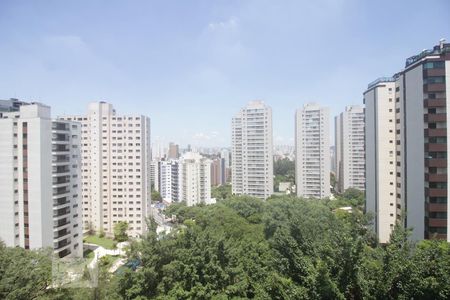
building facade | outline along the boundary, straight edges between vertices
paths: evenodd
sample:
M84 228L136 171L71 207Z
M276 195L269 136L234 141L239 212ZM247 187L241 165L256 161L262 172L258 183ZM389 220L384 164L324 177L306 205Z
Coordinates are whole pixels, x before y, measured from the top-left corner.
M342 192L349 188L354 188L365 191L365 159L364 132L365 128L364 121L364 108L360 106L347 106L344 112L335 117L335 153L334 157L338 192Z
M435 238L450 241L448 234L449 221L448 202L448 143L447 123L449 119L447 112L450 68L450 45L441 40L440 44L407 59L404 69L395 75L389 81L388 113L393 125L389 124L389 128L384 128L378 133L365 131L371 136L366 141L379 139L379 143L389 142L389 157L380 157L379 151L374 152L371 159L367 153L366 163L384 165L394 163L396 168L389 167L389 188L385 188L380 191L389 194L389 199L373 198L367 189L367 209L374 212L376 217L375 225L393 227L396 221L408 228L412 228L412 239L417 240ZM376 187L378 178L368 178L365 183ZM380 241L388 241L389 236L377 230ZM365 94L375 99L373 93L370 88ZM379 209L384 206L389 207L389 213ZM376 112L366 112L366 118ZM370 150L370 145L366 145L366 151ZM371 168L368 164L367 169L367 175Z
M187 152L181 157L179 171L180 199L186 202L186 206L193 206L201 203L210 204L211 198L211 162L198 153L192 152Z
M178 159L180 157L179 146L178 144L170 143L169 146L168 150L168 154L167 159Z
M450 241L448 233L449 221L448 199L449 195L447 171L449 167L447 158L449 134L447 128L450 117L447 112L449 105L448 91L450 91L450 45L441 40L440 44L407 59L404 70L396 75L396 119L397 189L396 194L397 202L406 213L403 221L405 226L413 229L412 236L415 240L434 238L444 239Z
M111 104L104 102L89 103L87 116L65 116L60 119L77 121L82 123L82 143L81 147L82 153L82 202L84 229L98 232L104 231L107 235L113 235L114 224L123 220L129 224L128 234L133 237L138 237L146 231L145 219L149 213L151 192L150 187L150 164L151 160L150 143L150 119L144 115L124 116L117 115Z
M150 164L150 182L152 189L159 192L159 183L160 169L159 171L160 164L160 160L158 159L153 159Z
M60 257L69 256L82 256L82 245L81 218L79 204L79 123L65 123L63 131L60 123L51 121L50 107L37 103L29 103L21 102L19 106L12 105L19 102L14 101L6 112L0 114L0 195L0 238L9 246L13 247L18 246L27 249L35 249L47 247L53 248L56 255Z
M319 106L313 103L304 105L303 109L297 110L295 118L295 151L296 155L295 166L297 196L309 198L322 198L330 196L330 157L329 153L330 149L329 112L328 108Z
M374 216L374 228L381 243L385 243L389 241L389 237L396 223L397 215L397 206L395 192L396 174L395 176L396 166L395 150L396 152L395 137L395 79L391 78L379 78L368 86L364 94L365 114L366 188L366 211L371 212Z
M163 200L170 203L173 202L180 202L179 191L180 188L179 183L180 180L179 175L179 160L170 160L168 161L163 161L159 162L159 191Z
M220 158L216 158L212 160L211 165L211 185L214 186L218 186L223 184L222 177L223 179L223 174L224 160Z
M252 101L237 114L232 120L232 157L231 161L232 169L232 193L238 195L248 195L264 199L266 199L273 194L273 145L272 122L272 111L270 107L266 105L261 101Z
M81 142L81 124L76 122L54 120L52 123L52 174L53 204L53 245L55 252L60 258L70 254L77 257L83 257L83 252L82 240L83 238L83 229L81 199L81 155L80 150Z

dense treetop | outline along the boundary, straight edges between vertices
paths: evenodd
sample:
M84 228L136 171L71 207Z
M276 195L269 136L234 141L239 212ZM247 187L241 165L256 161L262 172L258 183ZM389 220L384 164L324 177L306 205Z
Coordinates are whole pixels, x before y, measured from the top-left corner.
M393 231L390 245L380 245L368 225L371 220L358 209L360 194L351 191L337 200L305 200L293 197L273 197L265 201L249 197L232 197L210 206L187 207L181 204L172 205L167 211L168 215L176 214L178 222L171 233L157 236L155 222L149 221L149 233L139 242L134 242L129 253L130 259L137 258L143 263L136 271L128 270L118 275L104 275L100 286L94 291L82 291L85 295L98 299L356 299L450 299L450 248L448 242L432 240L415 244L408 240L408 231L398 227ZM9 258L3 253L14 250L2 247L0 266L0 290L6 298L16 287L4 278L15 276L13 270L7 268ZM354 205L353 214L335 208L338 202L344 205ZM75 298L80 291L64 290L64 298ZM54 298L61 295L50 290L45 297ZM26 256L28 252L17 249L20 256ZM37 279L31 276L25 279L31 282ZM10 299L22 299L12 295ZM26 287L27 283L20 284Z

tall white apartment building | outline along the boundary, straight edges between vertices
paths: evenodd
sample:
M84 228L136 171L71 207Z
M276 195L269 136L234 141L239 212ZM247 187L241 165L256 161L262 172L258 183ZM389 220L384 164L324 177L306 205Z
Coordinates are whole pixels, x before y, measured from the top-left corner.
M79 167L79 123L69 123L51 122L50 107L37 103L29 104L22 102L16 107L11 105L8 112L0 113L0 238L10 247L18 246L28 249L35 249L45 247L52 247L58 256L82 256L82 247L81 218L79 207L79 178L78 173Z
M81 203L81 155L80 151L81 131L81 124L76 122L64 121L52 121L52 174L53 204L53 245L55 252L61 257L71 254L73 256L82 257L83 253L82 241L83 235L83 229Z
M146 231L145 219L149 212L151 192L150 185L150 164L151 160L150 133L150 119L142 115L118 116L110 103L102 102L89 103L87 115L83 116L67 116L60 118L66 120L75 120L82 123L82 196L83 201L82 206L83 212L84 228L98 232L103 230L107 235L112 235L114 226L117 222L126 221L129 225L128 235L138 237Z
M380 78L368 85L368 89L364 93L365 115L366 183L366 212L370 212L374 214L374 228L381 243L385 243L389 241L390 234L396 223L397 214L396 205L396 152L396 138L395 89L395 78Z
M273 194L273 145L272 122L272 111L270 107L266 105L261 101L251 101L248 105L240 110L232 120L232 157L231 161L232 167L232 193L238 195L248 195L264 199L266 199Z
M304 105L303 109L298 109L296 113L295 140L296 164L296 178L297 196L302 197L322 198L330 196L330 150L329 109L326 107L322 107L317 104L311 103Z
M170 160L166 161L159 161L159 191L163 200L167 202L179 202L180 200L179 193L180 195L180 183L179 172L180 164L178 160Z
M180 194L179 196L181 200L186 202L187 206L193 206L202 203L209 204L211 200L211 161L198 153L194 152L187 152L181 157L179 165L179 172Z
M448 131L449 115L446 108L449 104L448 99L450 68L450 45L443 40L437 45L406 59L405 68L391 78L378 80L371 84L364 95L366 106L366 119L371 118L370 122L366 121L366 150L366 208L375 214L375 229L380 242L388 242L390 233L396 222L412 230L412 239L416 240L436 238L450 241L448 230L450 226L450 214L448 208L449 191L448 186L448 141L450 137Z
M365 190L365 157L364 132L365 128L364 121L364 108L361 106L347 106L344 112L335 117L335 162L336 176L338 183L338 191L343 192L349 188L355 188L361 190Z

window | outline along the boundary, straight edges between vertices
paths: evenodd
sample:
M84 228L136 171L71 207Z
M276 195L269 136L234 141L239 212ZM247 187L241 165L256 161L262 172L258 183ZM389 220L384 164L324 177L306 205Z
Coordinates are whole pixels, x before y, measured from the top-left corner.
M430 84L445 83L445 76L431 76L424 79L424 84Z
M423 64L423 68L426 69L441 69L445 68L445 62L443 61L433 61L431 62L427 62Z

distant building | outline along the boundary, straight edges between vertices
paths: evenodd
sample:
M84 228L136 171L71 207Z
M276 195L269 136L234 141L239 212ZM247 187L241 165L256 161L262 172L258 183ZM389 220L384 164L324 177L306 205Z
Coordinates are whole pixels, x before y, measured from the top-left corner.
M211 164L211 185L214 186L218 186L222 184L222 181L223 159L219 158L217 158L213 160Z
M291 182L280 182L279 185L279 189L278 187L279 192L291 193L290 192L291 186L292 186Z
M220 153L221 163L221 184L223 185L229 182L230 181L231 173L231 154L229 150L227 149L222 149Z
M311 103L304 105L303 109L296 110L296 121L295 144L296 150L296 180L297 196L302 197L307 197L322 198L330 196L330 157L329 110L316 104Z
M211 203L211 162L198 153L188 152L181 157L180 162L179 176L180 178L180 198L189 206L196 205L202 203L208 204Z
M266 105L261 101L252 101L245 107L240 110L232 120L232 193L238 195L248 195L264 199L266 199L273 194L273 145L272 122L272 111L270 107Z
M8 112L19 111L21 105L28 104L27 102L19 101L20 100L13 98L8 99L10 100L0 100L0 112Z
M178 160L170 160L164 161L159 162L159 191L163 200L167 202L177 202L181 201L180 196L180 174L179 176L180 168L180 164Z
M154 191L159 191L159 187L160 165L160 161L159 159L155 159L151 161L150 166L150 184Z
M83 219L85 228L97 232L103 231L108 235L113 235L113 229L116 222L124 221L129 224L128 234L133 237L140 237L146 230L145 220L149 213L151 192L150 185L150 169L151 161L150 138L150 119L142 115L133 115L125 116L117 115L111 104L104 102L89 103L87 115L83 116L66 116L60 119L82 122L82 173Z
M364 108L360 106L347 106L344 112L335 117L335 166L338 191L342 193L349 188L355 188L361 190L365 190L365 157L364 132L365 128L364 119Z
M180 157L179 146L179 145L172 143L170 143L169 146L168 153L168 157L167 155L168 160L173 159L178 159Z

